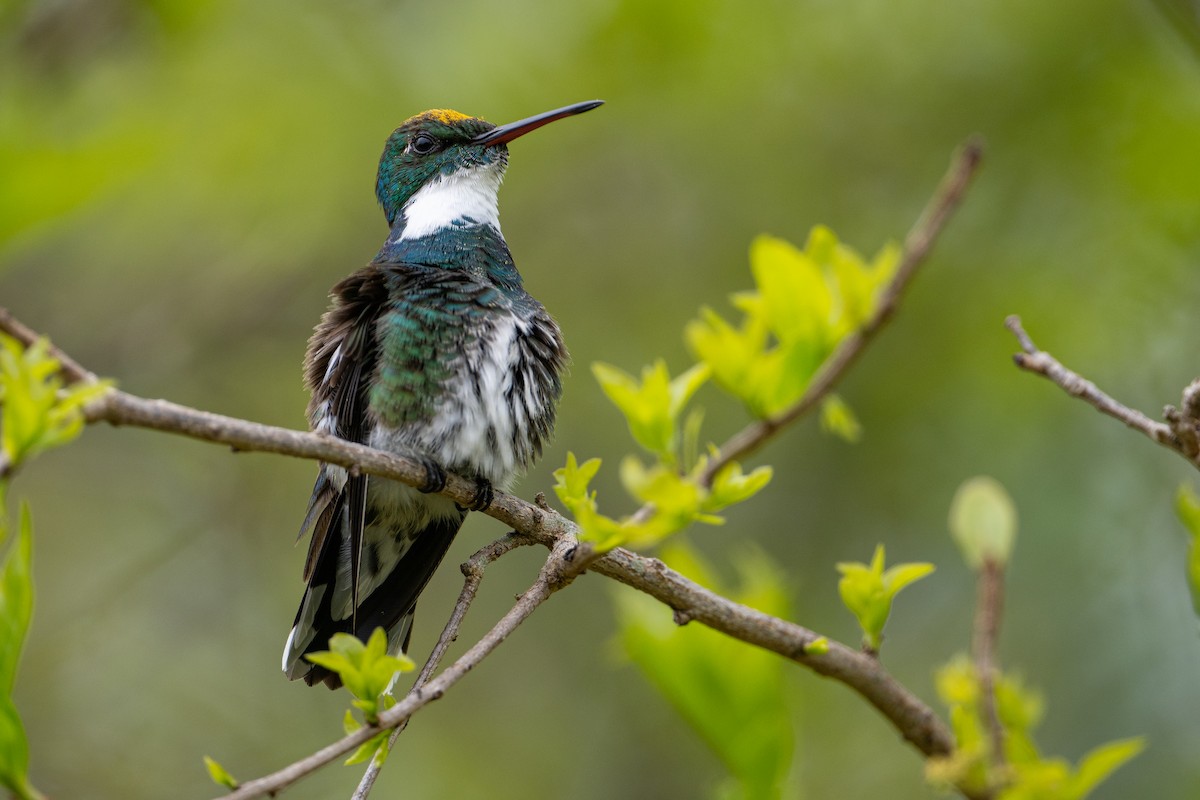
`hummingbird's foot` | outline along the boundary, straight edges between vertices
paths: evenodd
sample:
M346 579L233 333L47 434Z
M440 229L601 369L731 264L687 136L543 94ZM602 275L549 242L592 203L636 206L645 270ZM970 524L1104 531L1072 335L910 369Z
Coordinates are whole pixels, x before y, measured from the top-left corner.
M426 472L426 480L424 485L417 488L421 493L435 493L440 492L447 486L447 475L444 469L434 460L424 457L418 458Z
M492 485L487 479L477 477L475 480L475 490L471 502L466 508L472 511L484 511L492 504L494 497L494 491Z

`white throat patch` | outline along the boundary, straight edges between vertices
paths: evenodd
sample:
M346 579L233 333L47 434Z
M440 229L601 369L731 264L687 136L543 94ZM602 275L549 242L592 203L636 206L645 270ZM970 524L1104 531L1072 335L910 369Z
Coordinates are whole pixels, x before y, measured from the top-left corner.
M430 235L449 227L456 220L468 217L477 223L490 225L499 232L498 195L503 173L499 165L495 163L472 168L461 169L448 176L442 176L418 190L401 209L405 221L400 240L414 239Z

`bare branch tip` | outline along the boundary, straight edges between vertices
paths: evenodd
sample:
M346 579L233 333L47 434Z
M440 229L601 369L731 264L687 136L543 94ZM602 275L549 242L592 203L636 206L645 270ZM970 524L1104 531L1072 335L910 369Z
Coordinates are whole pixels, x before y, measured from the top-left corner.
M1038 352L1038 349L1023 327L1022 321L1018 315L1013 314L1006 317L1004 324L1007 329L1016 337L1022 349L1028 354L1034 354ZM1023 361L1017 361L1018 365L1024 366Z
M1193 420L1200 420L1200 378L1197 378L1184 388L1181 399L1182 410L1185 415Z
M982 159L986 149L986 141L984 136L979 133L973 133L964 142L960 149L960 159L973 170Z

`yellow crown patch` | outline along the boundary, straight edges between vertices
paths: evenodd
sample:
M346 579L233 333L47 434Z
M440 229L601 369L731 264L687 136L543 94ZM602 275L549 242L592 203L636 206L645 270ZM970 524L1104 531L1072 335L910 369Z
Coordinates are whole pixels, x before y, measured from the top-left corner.
M411 122L420 119L433 120L448 125L469 118L468 115L449 109L431 109L415 116L405 122Z

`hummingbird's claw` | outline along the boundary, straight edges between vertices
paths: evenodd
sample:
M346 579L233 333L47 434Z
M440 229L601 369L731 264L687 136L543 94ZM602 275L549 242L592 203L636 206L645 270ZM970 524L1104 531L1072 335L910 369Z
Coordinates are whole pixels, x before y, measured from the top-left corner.
M436 462L426 457L420 457L419 459L426 471L426 481L421 487L417 487L421 493L434 493L441 492L447 486L447 475L444 469Z
M494 499L494 490L492 484L485 478L477 477L475 480L475 490L471 502L467 507L459 506L461 509L475 511L479 512L484 511L491 505Z

